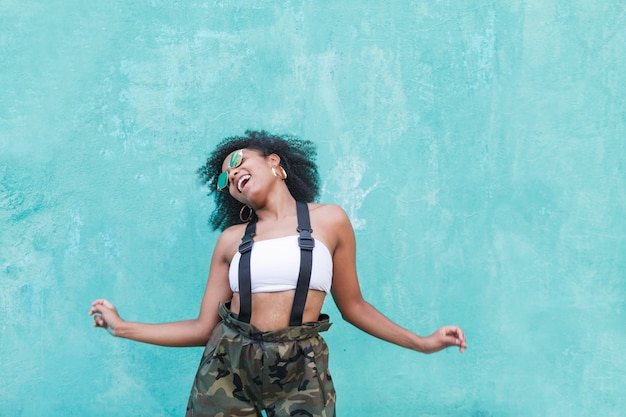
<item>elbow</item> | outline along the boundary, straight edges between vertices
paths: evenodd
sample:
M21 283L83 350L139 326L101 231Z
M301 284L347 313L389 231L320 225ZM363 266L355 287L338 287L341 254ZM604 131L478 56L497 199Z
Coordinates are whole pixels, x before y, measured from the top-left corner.
M350 311L346 312L341 312L342 319L347 322L353 325L357 326L359 321L359 315L354 313Z
M206 333L202 331L198 333L196 338L193 340L192 345L196 347L203 347L207 345L210 338L210 333Z
M340 309L342 319L349 323L358 327L359 322L364 318L368 317L364 312L368 304L365 300L361 299L361 300L354 302L350 306Z
M354 324L352 320L351 321L351 316L347 313L340 311L342 319L347 322L351 324Z
M203 347L207 345L214 330L216 326L215 322L211 326L211 323L203 323L198 319L196 322L196 337L194 341L194 345L198 347Z

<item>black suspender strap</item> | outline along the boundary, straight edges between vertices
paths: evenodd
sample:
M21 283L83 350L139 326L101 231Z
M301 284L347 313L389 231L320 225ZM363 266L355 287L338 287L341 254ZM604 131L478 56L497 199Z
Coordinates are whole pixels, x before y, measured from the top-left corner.
M302 323L302 319L308 293L312 269L312 254L315 243L314 239L311 234L310 218L307 204L302 202L296 202L298 225L297 231L299 232L298 244L300 248L300 269L290 319L289 326L300 326ZM255 216L247 225L244 236L238 250L241 254L239 262L239 288L240 306L238 318L241 322L250 323L251 313L251 300L252 296L251 289L250 259L253 242L252 238L255 234L257 217Z
M298 243L301 250L300 268L299 275L290 318L289 326L300 326L302 323L302 319L308 293L312 269L312 254L315 242L311 235L312 231L310 224L309 212L307 204L302 202L296 202L299 238Z
M241 322L250 323L251 311L251 284L250 261L251 251L253 242L252 238L255 234L256 228L256 216L254 216L252 220L247 225L244 236L238 250L241 254L239 262L239 278L238 276L239 286L240 308L238 318Z

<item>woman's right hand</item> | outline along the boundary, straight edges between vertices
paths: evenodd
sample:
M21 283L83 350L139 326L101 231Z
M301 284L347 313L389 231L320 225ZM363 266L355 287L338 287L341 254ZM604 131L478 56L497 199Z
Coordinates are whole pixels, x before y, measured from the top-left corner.
M94 322L94 327L101 327L107 329L111 335L116 336L115 330L117 325L123 321L120 317L114 305L105 299L99 299L92 302L92 307L89 312L89 316L93 316Z

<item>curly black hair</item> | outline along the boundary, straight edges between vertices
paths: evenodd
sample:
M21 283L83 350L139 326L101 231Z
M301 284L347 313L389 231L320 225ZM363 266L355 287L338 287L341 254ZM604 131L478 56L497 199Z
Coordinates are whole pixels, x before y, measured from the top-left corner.
M239 149L254 149L261 152L265 157L276 153L280 158L280 165L289 173L285 182L291 194L297 201L312 202L318 197L320 188L320 180L317 166L315 162L317 151L314 143L291 135L273 135L264 131L253 131L247 130L244 136L236 136L224 138L210 155L205 164L197 170L200 180L209 187L209 195L214 194L216 206L209 219L209 223L214 230L223 230L235 224L241 223L240 216L240 211L244 205L235 199L227 192L221 192L217 190L217 176L221 173L224 160L232 152Z

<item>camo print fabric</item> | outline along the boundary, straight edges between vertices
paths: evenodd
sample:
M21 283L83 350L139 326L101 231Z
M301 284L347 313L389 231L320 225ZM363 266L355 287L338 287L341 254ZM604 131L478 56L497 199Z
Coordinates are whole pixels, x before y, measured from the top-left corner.
M222 321L216 326L206 347L191 392L186 417L262 417L261 410L265 410L268 417L293 416L322 417L334 417L336 396L328 367L328 348L324 340L318 333L327 330L330 326L328 316L321 316L320 321L271 332L261 332L253 325L241 322L223 304L218 308Z

